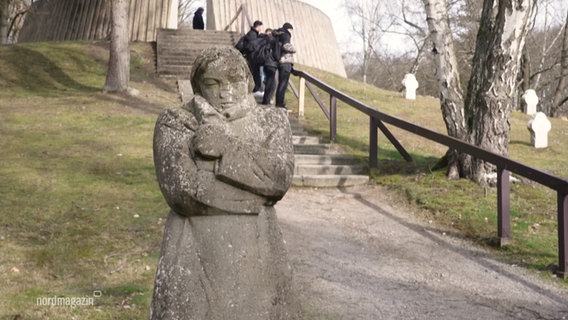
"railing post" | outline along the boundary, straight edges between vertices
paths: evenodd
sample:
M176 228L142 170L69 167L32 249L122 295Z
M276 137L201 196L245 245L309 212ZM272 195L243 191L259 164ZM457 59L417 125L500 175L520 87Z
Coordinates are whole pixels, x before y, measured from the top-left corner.
M560 278L565 279L568 277L568 233L568 193L563 193L558 190L558 237L559 259L559 268L557 274Z
M330 95L330 141L335 142L336 142L337 138L337 98L334 96Z
M498 238L500 246L504 246L510 243L511 237L510 212L510 183L509 179L510 175L510 172L498 166L497 171L497 185L498 227Z
M305 78L301 77L300 76L299 83L299 91L298 95L299 103L299 109L298 113L299 117L303 117L304 116L305 100Z
M378 166L378 128L377 130L379 120L373 117L370 117L369 136L369 167L372 169L376 169Z

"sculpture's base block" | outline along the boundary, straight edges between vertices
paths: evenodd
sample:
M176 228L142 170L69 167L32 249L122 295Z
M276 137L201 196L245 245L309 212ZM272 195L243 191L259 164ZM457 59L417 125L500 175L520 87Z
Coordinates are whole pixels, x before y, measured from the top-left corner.
M171 212L166 223L163 243L156 276L151 314L151 320L218 319L299 319L299 305L295 302L291 289L291 272L274 208L268 206L258 215L234 215L204 216L187 218Z

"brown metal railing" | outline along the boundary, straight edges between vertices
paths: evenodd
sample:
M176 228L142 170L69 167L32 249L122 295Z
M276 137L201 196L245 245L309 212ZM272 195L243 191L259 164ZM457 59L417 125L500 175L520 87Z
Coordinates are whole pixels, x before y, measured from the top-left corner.
M370 121L369 130L369 166L377 169L378 143L378 129L384 134L400 153L406 161L412 161L411 157L383 123L387 123L391 125L454 149L464 152L474 157L493 164L497 167L497 203L498 235L501 245L507 244L511 237L510 214L510 185L509 178L511 172L529 179L557 191L558 240L559 262L557 273L559 277L566 279L568 275L568 180L540 170L449 136L428 129L384 113L359 101L332 87L308 73L298 70L293 70L292 74L300 78L300 86L297 90L300 103L299 114L303 116L304 84L312 94L324 112L329 121L331 141L336 141L337 135L337 99L367 115ZM311 86L317 87L330 95L329 109L328 110Z

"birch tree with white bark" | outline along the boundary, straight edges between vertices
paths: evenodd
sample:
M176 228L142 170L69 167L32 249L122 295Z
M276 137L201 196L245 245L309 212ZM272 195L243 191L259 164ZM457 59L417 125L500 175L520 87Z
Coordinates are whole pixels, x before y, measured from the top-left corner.
M437 57L438 70L437 74L440 94L440 99L448 134L467 141L487 150L507 156L510 128L509 120L517 91L517 78L526 37L532 23L536 4L536 0L484 0L481 18L472 65L472 72L468 84L467 94L463 102L463 111L460 112L459 98L462 91L455 77L459 78L453 45L452 34L449 29L447 0L423 0L426 9L429 27L433 40L433 52ZM449 157L449 178L464 177L473 178L484 184L490 174L495 170L493 166L478 159L471 159L467 155Z
M463 140L467 140L467 130L464 113L464 102L463 91L461 87L460 75L459 70L448 12L448 5L447 0L423 0L427 18L428 27L430 31L431 51L435 58L437 67L436 74L438 80L439 96L442 114L448 135ZM452 179L460 178L460 172L467 164L459 164L469 158L461 156L456 150L450 150L446 155L448 167L448 177Z

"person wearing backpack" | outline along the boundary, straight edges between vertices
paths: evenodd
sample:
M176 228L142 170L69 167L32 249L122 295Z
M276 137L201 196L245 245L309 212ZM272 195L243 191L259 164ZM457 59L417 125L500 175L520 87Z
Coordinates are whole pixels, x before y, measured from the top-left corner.
M253 59L252 54L257 48L258 44L260 40L259 35L263 25L262 21L256 20L253 25L249 31L244 37L243 43L244 47L242 51L241 51L247 60L251 73L253 77L254 83L253 93L260 91L262 84L260 73L260 65Z
M293 30L293 26L287 22L278 30L282 33L278 37L278 39L280 46L276 46L280 51L275 54L278 58L278 69L279 77L276 92L276 107L286 108L284 100L294 60L292 55L297 51L291 42L292 35L289 30Z
M267 42L266 47L268 48L266 56L264 61L263 68L265 76L265 88L263 97L262 102L263 105L269 105L271 101L275 91L276 87L276 73L278 66L278 61L280 58L280 43L278 37L283 33L279 30L273 30L269 33L267 33Z

